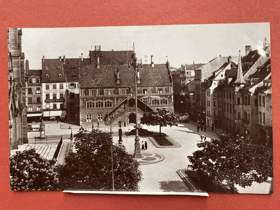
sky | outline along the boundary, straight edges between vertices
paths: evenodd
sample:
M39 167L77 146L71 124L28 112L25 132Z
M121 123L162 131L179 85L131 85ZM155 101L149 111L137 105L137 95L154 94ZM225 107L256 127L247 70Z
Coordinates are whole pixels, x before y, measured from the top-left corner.
M239 49L241 56L245 55L245 46L250 44L253 50L262 48L262 43L266 37L270 44L270 27L269 23L243 23L241 24L218 24L196 25L176 25L154 26L132 26L110 27L64 28L23 28L22 47L26 60L29 60L29 65L30 69L41 69L41 60L44 55L46 59L63 57L70 58L78 58L82 52L84 57L88 57L90 49L94 50L94 45L101 45L101 50L107 51L114 50L132 50L134 42L136 55L138 59L142 59L143 63L150 63L152 54L154 64L165 63L169 60L171 66L178 68L183 64L202 63L206 63L218 56L235 56L239 55Z

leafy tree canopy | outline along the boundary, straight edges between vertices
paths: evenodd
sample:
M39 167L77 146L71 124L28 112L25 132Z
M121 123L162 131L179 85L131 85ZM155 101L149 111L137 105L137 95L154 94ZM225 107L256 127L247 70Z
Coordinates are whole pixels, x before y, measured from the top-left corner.
M160 109L159 108L155 111L153 111L145 113L141 119L140 118L141 124L151 125L156 126L154 125L159 125L160 129L159 131L161 134L161 127L168 126L178 125L176 124L178 121L178 117L172 112L164 108Z
M21 152L16 152L16 154L10 157L10 182L11 190L59 190L58 179L58 173L56 172L55 161L53 160L48 160L44 159L37 153L36 153L34 149L29 150L25 150Z
M105 133L99 130L94 130L89 132L81 128L75 136L74 142L75 152L69 153L65 160L66 164L60 168L60 182L63 189L90 190L104 190L108 191L113 189L112 176L112 158L111 154L113 154L113 164L114 186L115 190L122 191L138 191L138 182L141 181L141 173L139 167L139 163L133 159L133 156L128 154L120 147L113 145L112 137L109 133Z
M198 147L202 150L195 151L192 156L188 156L192 168L197 171L200 176L206 177L214 183L222 183L226 181L230 188L233 190L235 183L243 187L251 186L252 182L256 182L261 183L267 180L268 178L273 176L273 159L271 150L264 146L252 144L252 140L246 139L242 137L221 135L219 139L213 139L210 141L198 143Z

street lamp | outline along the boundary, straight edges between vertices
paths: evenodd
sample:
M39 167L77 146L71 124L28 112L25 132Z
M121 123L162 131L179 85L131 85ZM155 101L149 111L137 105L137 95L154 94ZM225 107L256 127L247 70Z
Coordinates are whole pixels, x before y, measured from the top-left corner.
M137 84L138 80L139 68L143 69L142 68L142 63L138 61L135 53L133 53L131 57L132 59L133 60L129 61L129 69L131 64L135 71L134 77L135 79L135 111L136 127L135 125L136 133L135 137L134 152L134 158L141 158L140 141L138 130L138 114L137 97Z

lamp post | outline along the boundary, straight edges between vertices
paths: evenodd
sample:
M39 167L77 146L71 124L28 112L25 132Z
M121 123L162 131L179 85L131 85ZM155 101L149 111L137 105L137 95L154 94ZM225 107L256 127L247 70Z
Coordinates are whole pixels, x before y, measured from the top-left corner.
M135 71L134 75L135 83L135 113L136 127L135 125L136 133L135 137L134 152L134 158L141 158L140 141L138 130L138 114L137 97L137 79L139 71L138 67L139 68L142 68L142 64L138 62L137 58L135 53L133 53L131 58L132 58L131 64L133 67ZM129 66L130 68L130 65Z

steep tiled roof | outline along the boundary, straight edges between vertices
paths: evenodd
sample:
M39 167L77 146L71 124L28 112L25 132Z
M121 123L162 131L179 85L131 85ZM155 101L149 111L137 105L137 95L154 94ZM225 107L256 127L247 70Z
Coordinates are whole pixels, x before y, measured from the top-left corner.
M79 70L80 66L89 65L90 63L90 59L88 58L81 60L81 58L66 58L65 60L65 64L63 64L67 82L79 82Z
M132 58L131 57L133 53L133 51L115 51L111 50L113 51L90 51L89 55L90 55L91 60L93 61L92 64L95 64L96 62L96 57L99 56L100 65L114 65L118 64L121 65L128 64L128 60Z
M61 59L44 59L44 60L42 63L42 81L43 83L56 82L65 82L66 80L65 73L64 75L63 60Z
M92 65L89 65L81 67L81 76L80 80L81 88L106 87L130 87L134 86L135 81L134 77L135 71L132 67L128 70L128 65L101 65L99 69ZM155 64L153 68L149 64L144 64L142 69L139 70L140 74L140 84L136 84L140 87L161 86L172 85L171 77L167 68L165 64ZM119 69L120 84L117 84L116 81L115 72Z
M33 76L31 75L40 76L40 78L42 74L42 70L30 70L32 69L28 70L28 77Z

